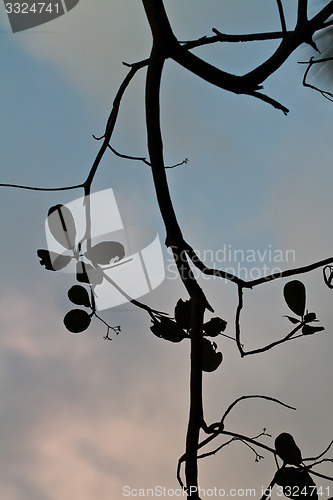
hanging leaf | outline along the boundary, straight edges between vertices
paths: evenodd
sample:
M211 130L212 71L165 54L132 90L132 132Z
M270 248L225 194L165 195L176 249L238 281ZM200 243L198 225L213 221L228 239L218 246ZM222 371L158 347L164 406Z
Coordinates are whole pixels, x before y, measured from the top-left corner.
M288 433L281 433L275 440L275 449L278 456L282 459L284 463L293 465L297 465L301 464L302 460L301 452L296 444L292 435Z
M308 325L304 325L302 328L302 331L303 335L310 335L320 331L323 331L324 329L324 327L320 327L320 326L317 327Z
M86 307L91 307L91 305L89 295L86 289L80 285L74 285L69 289L68 293L68 297L71 302L77 305L82 305Z
M184 301L181 299L179 299L175 307L175 319L178 325L186 330L190 330L191 325L192 302L191 299Z
M293 500L307 499L318 500L318 495L316 485L307 470L291 467L283 467L277 471L274 478L277 485L282 486L284 496Z
M153 319L153 324L150 329L154 335L165 340L176 343L182 340L188 336L183 329L174 321L168 318L161 317Z
M328 266L325 266L323 270L323 275L325 284L331 289L333 288L333 283L332 285L333 277L333 266Z
M74 218L70 210L64 205L59 204L50 208L48 212L47 220L49 229L54 238L64 247L72 251L75 247L76 229Z
M53 271L57 271L62 269L67 266L70 262L72 258L71 256L63 255L43 249L39 249L37 252L37 256L41 259L40 264L45 267L45 269Z
M75 333L80 333L86 330L90 324L91 320L91 316L85 311L80 309L73 309L66 314L63 321L65 326L70 332Z
M289 308L296 314L303 317L305 309L306 297L306 292L304 284L298 280L294 280L287 283L284 287L283 293L286 302Z
M288 318L291 323L295 324L300 323L300 322L301 321L296 318L286 315L284 317Z
M84 255L92 262L95 267L99 265L105 265L116 262L124 258L125 254L124 246L120 243L115 241L105 241L92 246Z
M212 372L216 370L222 362L223 356L221 352L217 352L217 346L215 342L212 342L205 338L203 338L203 344L202 363L202 367L203 371L208 372Z
M225 331L227 325L226 321L218 317L214 317L203 325L203 332L204 330L206 336L213 337L215 337Z
M95 268L89 264L79 261L76 266L76 279L81 283L85 283L93 285L100 285L103 281L103 271L99 268Z
M304 322L308 323L314 321L316 321L316 313L312 312L310 313L305 314L303 319L304 321Z

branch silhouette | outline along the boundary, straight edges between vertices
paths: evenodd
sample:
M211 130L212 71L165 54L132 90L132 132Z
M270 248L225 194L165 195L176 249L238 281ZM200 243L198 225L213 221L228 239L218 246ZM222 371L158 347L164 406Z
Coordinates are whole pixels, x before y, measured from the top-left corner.
M214 311L207 294L193 272L193 266L204 275L217 277L233 283L237 286L238 298L235 314L235 334L233 338L241 357L262 353L287 342L321 331L323 327L310 324L317 320L315 313L305 313L305 290L303 300L302 283L297 280L291 281L292 295L284 289L286 304L298 318L286 316L294 326L278 340L252 350L246 350L241 340L241 317L244 306L244 291L274 281L305 274L323 268L325 284L332 289L333 257L251 280L244 280L226 270L207 267L184 237L172 200L166 170L186 164L188 159L171 166L166 165L164 154L164 141L161 128L161 107L160 96L165 62L170 59L194 75L220 89L234 94L254 97L287 115L288 109L274 98L263 93L263 85L270 76L276 73L301 45L306 44L317 50L314 35L332 26L333 1L328 2L309 20L308 0L298 0L295 14L294 29L288 29L283 0L276 0L278 23L281 27L279 31L242 34L226 34L213 27L213 36L203 36L195 40L181 41L175 36L162 0L141 0L151 30L152 42L150 56L135 63L124 63L128 70L116 93L103 136L93 138L102 142L84 182L70 186L45 188L3 183L0 186L35 191L69 191L81 188L84 194L85 232L76 245L76 230L74 218L65 206L57 205L49 211L58 213L59 219L52 230L67 253L53 255L46 250L38 250L42 266L51 271L61 270L72 262L76 265L76 280L85 285L74 285L68 293L71 303L90 309L90 313L83 309L72 309L64 318L65 326L74 333L79 333L88 327L92 318L96 317L107 329L104 339L111 340L110 331L119 334L120 326L110 326L96 311L95 288L105 280L130 303L147 313L153 324L150 329L157 337L176 343L185 339L190 342L189 416L186 434L185 451L178 461L177 476L180 485L186 489L191 500L199 500L198 460L212 455L235 442L241 442L254 453L257 461L262 458L257 449L267 451L276 458L278 450L259 441L262 436L270 437L266 430L254 437L226 430L224 422L238 403L251 399L264 399L292 410L296 409L273 397L259 395L241 396L229 405L218 422L207 425L204 419L203 373L217 370L223 359L222 353L217 350L217 343L208 339L225 335L226 322L217 316L205 322L205 315ZM102 160L109 149L118 157L131 161L139 161L150 167L159 210L165 229L165 246L171 249L179 279L189 298L185 303L181 298L176 304L174 316L155 309L135 299L107 274L98 258L94 263L94 247L92 243L91 190ZM120 153L110 145L125 93L139 70L147 69L145 83L145 127L147 134L147 156L136 156ZM277 46L268 57L245 74L235 75L212 64L190 51L194 49L218 43L250 43L277 39ZM268 487L293 485L313 486L312 475L332 481L330 476L314 471L312 467L333 461L325 456L332 446L332 441L319 456L303 460L313 462L307 466L298 462L291 468L284 462L275 473ZM307 63L302 85L321 93L326 99L333 100L333 95L307 82L310 69L316 64L324 63L333 58L311 59ZM119 266L125 263L123 252L112 252L108 246L107 264ZM220 436L227 440L214 449L198 455L199 451ZM181 476L181 466L185 462L185 481ZM200 441L201 431L209 435ZM61 238L57 232L60 226L62 231ZM75 236L71 240L70 227ZM270 496L265 493L262 500Z

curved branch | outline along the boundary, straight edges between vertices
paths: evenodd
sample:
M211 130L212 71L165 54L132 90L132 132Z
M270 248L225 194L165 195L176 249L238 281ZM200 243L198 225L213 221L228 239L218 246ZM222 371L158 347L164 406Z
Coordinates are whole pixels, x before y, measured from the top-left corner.
M109 145L111 138L116 122L122 98L126 89L138 70L146 66L147 66L147 59L134 64L130 65L130 70L120 86L115 98L113 102L113 106L108 119L105 132L103 137L104 137L103 143L95 159L91 168L88 176L84 184L85 190L87 196L89 194L91 185L100 163Z
M247 399L263 399L274 402L289 409L296 410L296 408L285 403L275 398L269 396L261 395L250 395L246 396L246 395L238 398L229 406L223 415L220 423L223 425L225 419L234 407L241 401Z
M225 279L235 283L237 285L242 287L251 289L258 285L266 283L275 280L301 274L307 273L311 271L330 264L333 263L333 257L328 258L308 265L290 269L269 275L253 280L245 281L237 276L219 269L207 267L200 259L192 247L185 242L184 249L194 265L197 268L205 275L210 275Z
M324 63L330 61L332 61L333 59L332 57L319 59L315 60L312 56L310 60L310 61L304 64L308 64L308 66L304 74L303 80L302 82L303 86L309 88L318 92L325 98L332 102L333 102L333 93L328 91L323 90L307 82L307 78L310 70L313 65L313 64L320 63ZM304 62L300 62L301 65Z
M330 1L318 14L308 21L306 20L301 23L297 23L294 31L285 36L276 51L263 63L253 70L244 75L244 79L250 84L258 84L264 81L279 68L302 43L312 43L312 37L315 32L323 28L323 24L333 13L333 1ZM300 0L299 4L300 8L299 14L304 18L304 4L303 0Z
M84 183L79 184L70 186L60 187L46 188L48 187L37 187L31 186L21 185L6 183L0 183L0 187L6 187L19 189L28 190L47 192L72 190L84 187Z

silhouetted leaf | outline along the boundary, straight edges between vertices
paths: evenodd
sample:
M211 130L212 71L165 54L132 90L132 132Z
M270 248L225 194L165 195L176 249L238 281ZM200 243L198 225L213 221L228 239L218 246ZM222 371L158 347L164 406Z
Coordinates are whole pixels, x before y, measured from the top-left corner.
M76 266L76 279L81 283L85 283L93 285L97 285L102 283L103 279L103 271L99 268L95 268L89 264L79 261Z
M331 290L333 287L333 283L332 285L333 277L333 266L325 266L323 270L323 274L325 283Z
M289 308L296 314L302 317L304 315L306 299L306 292L304 284L298 280L294 280L287 283L284 287L283 293L286 302Z
M62 269L67 266L70 262L72 258L71 256L63 255L43 249L37 250L37 254L40 259L40 264L48 270L55 271Z
M303 319L304 321L304 322L308 323L316 320L316 313L313 312L305 314Z
M206 336L215 337L225 331L227 325L226 321L218 317L214 317L203 325L203 332L204 330Z
M302 460L301 452L296 444L292 435L288 433L281 433L275 440L275 449L277 454L283 461L285 463L293 465L297 465L301 464Z
M282 486L284 495L288 498L294 500L307 499L318 500L318 494L316 489L316 485L307 470L291 467L286 467L278 470L276 473L274 478L277 485Z
M179 299L175 307L175 319L178 325L186 330L189 330L191 326L191 321L192 303L191 299L184 301L181 299Z
M80 309L73 309L66 314L63 321L65 326L70 332L75 333L79 333L87 329L90 324L91 320L91 316L85 311Z
M291 323L295 324L300 323L300 322L301 321L296 318L286 315L284 317L288 318Z
M275 475L275 481L277 485L282 486L290 486L290 487L295 484L298 478L298 469L294 467L285 467L278 469L278 470Z
M120 243L115 241L104 241L93 246L84 254L95 266L100 265L106 265L112 262L116 262L124 258L125 254L124 246Z
M324 327L318 326L318 327L307 325L305 325L302 327L302 331L303 335L310 335L320 331L323 331L324 329Z
M49 229L54 238L64 247L72 251L75 247L76 229L74 218L70 210L64 205L59 204L50 208L48 212L47 220Z
M202 367L203 371L208 372L212 372L216 370L222 362L223 356L221 352L217 352L217 346L215 342L212 342L205 338L203 338L203 344L202 363Z
M68 293L68 297L71 302L77 305L82 305L86 307L91 307L91 305L89 295L86 289L80 285L74 285L69 289Z
M173 342L177 343L184 339L187 335L183 329L174 321L168 318L162 317L153 319L153 324L150 328L153 334L160 338Z

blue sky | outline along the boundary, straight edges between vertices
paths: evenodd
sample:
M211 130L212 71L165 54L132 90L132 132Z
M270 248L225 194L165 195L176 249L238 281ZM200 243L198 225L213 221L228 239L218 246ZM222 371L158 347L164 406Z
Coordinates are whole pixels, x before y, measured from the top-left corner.
M102 324L93 323L86 334L75 336L66 332L61 320L70 307L66 291L74 283L70 275L46 272L37 261L36 250L45 247L45 217L50 206L71 201L82 193L40 193L2 188L0 217L1 237L0 350L0 494L8 500L57 500L74 497L84 500L122 497L122 487L145 488L160 485L176 489L175 465L184 448L188 403L189 345L173 345L156 338L149 332L150 320L145 314L126 305L106 312L104 316L112 325L122 324L122 333L112 342L104 342ZM190 163L168 172L172 197L186 238L199 252L220 250L226 245L242 250L294 249L298 266L332 256L331 207L332 200L331 103L301 85L303 68L296 63L310 54L302 49L265 86L265 91L291 109L288 117L251 97L231 95L212 87L167 61L162 89L162 117L166 162L173 165L188 157ZM45 26L12 35L2 4L0 10L1 94L1 181L47 187L76 184L86 177L99 145L91 135L101 135L116 92L127 71L121 61L132 62L148 57L151 39L140 1L81 0L71 12ZM297 406L297 413L266 403L241 403L229 425L232 430L257 435L265 426L273 437L282 431L291 432L308 457L321 452L331 439L332 403L328 396L331 386L332 319L330 291L323 286L320 270L303 279L308 286L308 307L316 312L326 332L290 343L265 354L241 360L231 340L221 338L218 342L225 359L217 372L205 375L207 421L215 421L234 399L244 394L267 394ZM234 2L211 0L209 10L202 2L165 0L166 8L180 40L208 35L213 27L232 33L278 29L275 2L238 0ZM113 188L125 224L149 226L158 232L162 241L165 237L148 166L115 158L111 153L106 154L94 184L94 190ZM239 445L203 462L199 483L204 487L247 488L269 484L275 465L269 455L257 465L250 451ZM283 282L246 292L243 329L248 347L276 338L289 327L282 316L288 313L282 297ZM141 156L147 155L144 122L144 69L125 94L112 144L120 152ZM267 55L273 46L269 41L263 48L253 44L247 47L219 46L197 50L200 55L228 70L244 72ZM237 293L232 285L200 278L216 313L228 321L228 334L232 336ZM169 254L165 252L168 279L144 300L152 306L172 313L178 297L187 298L179 282L171 279Z

